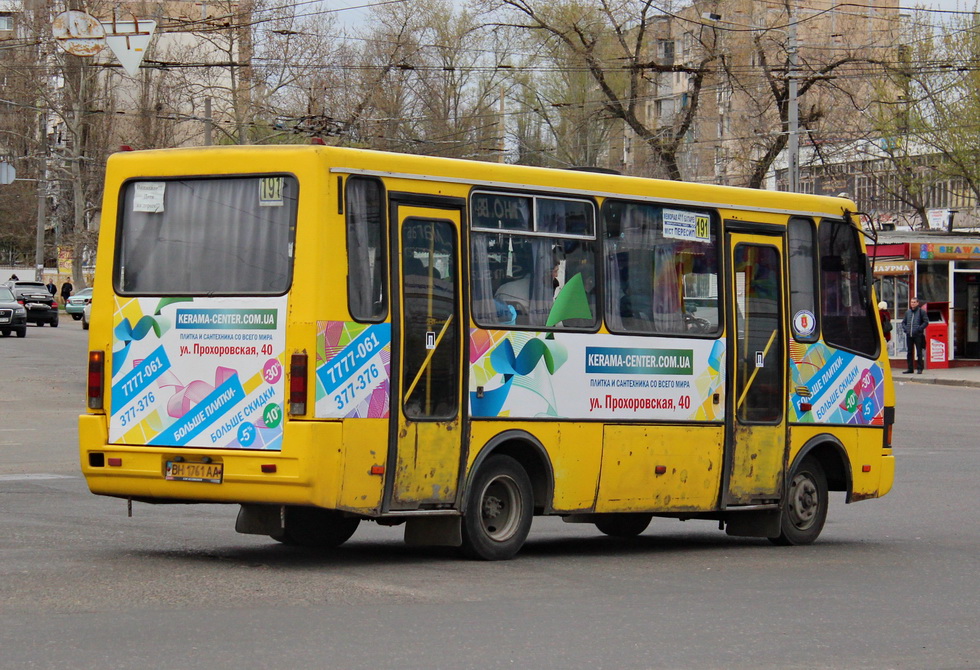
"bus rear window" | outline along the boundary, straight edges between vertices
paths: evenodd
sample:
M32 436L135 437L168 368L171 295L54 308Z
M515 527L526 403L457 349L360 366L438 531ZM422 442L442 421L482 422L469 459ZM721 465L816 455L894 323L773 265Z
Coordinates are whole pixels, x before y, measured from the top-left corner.
M276 295L285 293L289 286L294 244L298 184L294 177L279 175L208 179L176 179L126 182L121 193L118 252L113 280L119 294L203 295Z

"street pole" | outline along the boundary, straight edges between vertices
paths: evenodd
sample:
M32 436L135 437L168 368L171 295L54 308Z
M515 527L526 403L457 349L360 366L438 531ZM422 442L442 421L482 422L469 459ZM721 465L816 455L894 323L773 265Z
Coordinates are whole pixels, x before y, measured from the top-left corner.
M504 85L501 83L499 94L498 133L498 156L497 161L500 163L505 163L506 149L505 136L505 110Z
M36 185L37 191L37 220L35 262L35 281L42 281L44 262L44 238L46 207L45 198L45 183L44 179L46 167L46 120L45 113L42 108L39 112L39 165Z
M795 11L795 3L790 3L789 8L788 37L789 64L788 77L788 102L789 106L788 115L788 144L787 148L788 160L788 191L793 192L799 192L799 110L797 73L798 69L798 55L797 29Z
M211 98L207 96L204 101L205 119L205 135L204 142L205 146L211 146L213 141L212 136L212 121Z

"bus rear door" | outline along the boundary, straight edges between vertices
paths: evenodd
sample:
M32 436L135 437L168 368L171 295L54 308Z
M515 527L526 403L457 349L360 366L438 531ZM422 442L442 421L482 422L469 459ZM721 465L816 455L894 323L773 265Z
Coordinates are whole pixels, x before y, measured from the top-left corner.
M728 427L725 479L723 501L725 505L745 505L776 501L780 497L785 461L786 441L785 396L784 389L786 373L782 298L782 236L728 233L730 316L730 341L731 360L729 378L734 380L734 392L729 394Z
M392 416L394 433L388 462L395 464L395 472L388 478L387 507L390 511L453 507L458 499L461 455L461 357L462 335L459 281L459 261L461 208L445 209L403 204L394 202L392 220L397 222L392 254L398 260L400 292L393 336L398 343L391 369L399 371Z

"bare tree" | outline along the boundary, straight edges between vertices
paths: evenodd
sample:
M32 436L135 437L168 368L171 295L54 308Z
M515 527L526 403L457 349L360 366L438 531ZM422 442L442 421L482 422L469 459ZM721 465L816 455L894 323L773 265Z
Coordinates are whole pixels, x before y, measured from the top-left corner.
M513 104L513 131L510 136L517 149L516 163L559 167L596 167L608 162L609 144L614 125L604 105L597 85L583 62L548 34L535 31L523 31L523 36L509 29L511 41L520 40L521 53L514 55L511 99Z
M912 225L928 226L927 211L933 208L962 207L968 220L976 221L975 207L980 194L980 96L977 75L972 65L980 54L980 25L975 15L955 15L946 19L938 30L933 15L912 14L901 43L895 48L895 56L875 86L875 103L869 113L878 142L867 144L869 173L873 174L877 192L890 202L893 215L911 211Z
M812 161L833 162L831 154L837 147L850 152L854 139L866 134L869 125L864 114L871 103L871 81L883 73L881 47L891 45L898 26L897 10L866 15L837 9L827 12L812 10L790 0L783 0L778 6L746 4L739 13L734 6L725 9L738 15L740 21L723 23L726 56L723 61L724 86L733 94L728 108L738 116L720 139L728 148L726 152L735 184L757 188L763 186L779 155L785 151L791 134L791 107L797 104L798 116L797 134L809 148Z
M980 57L980 15L952 15L937 38L918 41L920 52L903 64L899 72L906 104L897 108L899 122L905 125L910 140L920 144L925 151L936 155L935 167L939 177L960 181L968 190L974 202L980 199L980 77L974 65ZM911 68L912 61L919 66Z
M361 57L364 103L357 111L357 134L373 147L417 153L489 160L498 160L501 149L502 129L500 125L499 103L509 72L497 66L506 56L479 31L472 13L446 0L421 0L415 3L380 5L374 8L368 30L363 35L365 42Z
M682 62L657 50L658 38L669 35L669 11L665 5L648 0L628 2L563 0L559 2L528 0L500 0L498 5L502 12L499 24L540 33L572 58L582 64L596 86L596 95L608 117L620 120L648 147L653 158L652 175L678 179L683 177L679 159L682 144L698 113L701 90L705 75L717 57L714 47L715 32L709 29L699 34L702 49L693 62ZM685 104L668 124L661 123L661 118L648 115L645 103L657 89L662 74L682 74L688 82Z
M36 88L37 79L43 75L44 46L37 38L38 11L28 10L14 17L14 30L0 41L0 79L3 83L0 93L0 159L14 167L19 178L14 183L0 186L0 258L4 263L15 264L33 263L37 220L36 207L39 186L38 177L44 174L43 147L43 134L40 129L42 109ZM55 256L53 244L45 249L44 256L49 259Z

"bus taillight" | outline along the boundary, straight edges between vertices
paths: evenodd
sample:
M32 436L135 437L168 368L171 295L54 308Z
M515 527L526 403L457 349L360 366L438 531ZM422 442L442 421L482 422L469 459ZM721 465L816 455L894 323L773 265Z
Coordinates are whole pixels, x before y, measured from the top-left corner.
M893 428L895 420L895 407L884 407L884 424L883 447L885 449L892 449L892 444Z
M87 394L87 405L89 409L103 409L104 368L104 351L90 351L89 356Z
M290 397L289 401L290 405L289 412L292 415L302 415L306 413L307 384L307 354L303 353L295 353L291 355L290 366Z

